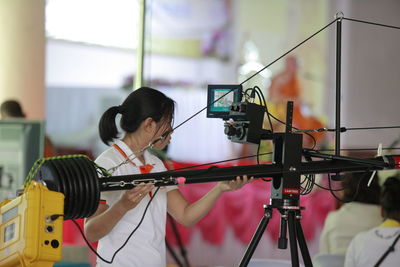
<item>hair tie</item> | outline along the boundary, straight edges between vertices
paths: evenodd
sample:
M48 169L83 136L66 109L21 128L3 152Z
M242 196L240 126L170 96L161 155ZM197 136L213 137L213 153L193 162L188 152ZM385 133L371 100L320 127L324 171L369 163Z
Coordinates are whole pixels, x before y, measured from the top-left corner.
M122 105L119 105L118 107L117 105L118 113L122 114L124 110Z

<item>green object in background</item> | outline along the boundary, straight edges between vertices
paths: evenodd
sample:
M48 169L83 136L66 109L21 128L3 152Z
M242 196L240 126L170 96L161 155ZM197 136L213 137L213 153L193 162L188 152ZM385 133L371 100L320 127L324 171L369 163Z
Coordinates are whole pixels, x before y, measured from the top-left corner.
M22 187L24 180L32 166L38 158L42 158L44 151L44 122L16 118L14 119L0 120L0 200L15 198L16 191Z

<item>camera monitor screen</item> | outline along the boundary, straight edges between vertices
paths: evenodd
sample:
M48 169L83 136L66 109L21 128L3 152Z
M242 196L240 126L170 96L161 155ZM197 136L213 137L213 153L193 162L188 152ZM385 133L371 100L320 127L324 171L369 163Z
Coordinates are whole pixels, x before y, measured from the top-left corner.
M242 85L208 85L208 91L207 114L207 118L217 118L228 119L231 105L236 102L240 102L242 97Z

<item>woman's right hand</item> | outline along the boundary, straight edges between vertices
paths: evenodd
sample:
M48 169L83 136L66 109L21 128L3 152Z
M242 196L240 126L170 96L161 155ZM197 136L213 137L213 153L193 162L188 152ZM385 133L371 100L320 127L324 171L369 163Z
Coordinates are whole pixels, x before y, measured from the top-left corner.
M126 213L127 212L132 209L136 207L140 202L154 187L154 185L150 184L145 184L143 183L125 192L120 199L116 204L117 205L118 205L122 212Z

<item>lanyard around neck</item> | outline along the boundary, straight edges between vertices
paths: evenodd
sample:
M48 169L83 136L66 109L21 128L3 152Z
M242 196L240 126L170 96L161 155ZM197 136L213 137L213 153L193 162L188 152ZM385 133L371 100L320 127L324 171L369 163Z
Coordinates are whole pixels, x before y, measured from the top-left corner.
M154 166L150 164L140 165L142 166L137 166L126 154L117 144L113 144L113 147L123 156L125 160L129 162L134 166L139 168L141 174L145 174L150 173Z
M113 147L123 156L126 161L130 162L133 166L138 167L141 174L145 174L150 173L154 166L150 164L146 164L141 166L137 166L126 154L117 144L113 144ZM152 193L150 190L149 195L151 199L153 197Z

